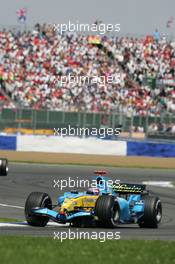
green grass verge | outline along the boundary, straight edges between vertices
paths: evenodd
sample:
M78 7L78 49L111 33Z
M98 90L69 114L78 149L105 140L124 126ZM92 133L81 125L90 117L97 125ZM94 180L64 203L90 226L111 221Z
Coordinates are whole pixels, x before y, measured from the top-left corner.
M118 164L116 165L104 164L106 163L101 164L97 163L98 164L93 164L73 163L50 163L44 162L28 161L14 161L14 160L10 163L15 163L32 164L39 164L44 165L42 164L53 166L51 165L66 166L82 166L99 167L105 167L122 168L131 168L136 169L134 168L145 169L152 169L173 170L175 169L175 167L173 168L166 167L162 168L161 166L154 167L150 166L151 167L145 167L144 165L140 165L138 164L137 166L133 165L122 165Z
M12 218L0 218L0 223L8 222L6 223L11 222L21 222L23 221L18 219Z
M108 264L113 263L125 264L131 263L138 264L142 263L157 264L162 263L164 264L175 263L174 253L175 241L171 242L165 241L156 241L124 240L109 240L103 243L93 240L66 240L62 243L58 240L53 240L53 238L20 237L2 236L0 239L0 257L1 263L20 264L25 264L29 263L32 264L45 263L49 264L56 263L70 263L74 264L81 263L85 264L108 263Z

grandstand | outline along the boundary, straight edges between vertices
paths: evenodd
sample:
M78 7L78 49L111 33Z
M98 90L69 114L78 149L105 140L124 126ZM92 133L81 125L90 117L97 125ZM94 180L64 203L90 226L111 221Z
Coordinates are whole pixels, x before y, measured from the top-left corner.
M13 109L20 108L39 111L58 111L80 113L92 113L92 119L94 114L100 114L100 119L105 114L108 116L122 114L122 118L117 118L113 125L122 124L126 131L135 132L143 132L146 126L146 132L170 132L174 133L175 95L175 43L173 40L169 41L165 37L157 39L151 36L146 36L141 38L109 36L101 36L98 42L90 41L88 35L73 34L69 32L61 35L57 32L56 33L50 25L41 25L37 24L32 31L24 31L0 30L0 78L1 94L0 99L2 112L6 108ZM88 82L80 83L70 83L62 84L61 77L70 75L75 76L88 76L90 80L95 76L111 76L119 81L110 83L102 84L98 82L89 84ZM162 127L153 124L156 123L164 123ZM27 122L21 117L25 127ZM135 122L135 120L139 118L140 122ZM128 117L130 122L125 121Z

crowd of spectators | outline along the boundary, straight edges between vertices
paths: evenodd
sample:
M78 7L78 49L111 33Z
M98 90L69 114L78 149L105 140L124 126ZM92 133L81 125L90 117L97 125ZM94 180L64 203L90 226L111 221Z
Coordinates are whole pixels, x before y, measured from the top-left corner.
M168 42L165 38L158 40L151 37L146 37L138 39L134 38L105 36L101 37L101 45L112 54L114 58L110 58L106 52L97 45L90 43L88 36L75 33L68 32L62 35L53 30L53 26L37 24L32 31L16 32L5 30L0 31L0 79L9 97L13 100L14 104L10 103L10 107L14 107L18 105L29 108L42 109L72 111L109 112L121 111L128 115L158 115L164 110L175 114L175 90L173 86L161 87L154 89L144 82L145 76L155 77L159 80L171 79L175 79L175 41ZM99 82L89 83L61 83L61 77L69 75L76 76L87 76L91 79L95 76L113 76L114 83L107 83L103 84Z
M173 123L167 123L169 124L161 123L151 123L148 127L148 133L151 134L170 134L175 135L175 124Z

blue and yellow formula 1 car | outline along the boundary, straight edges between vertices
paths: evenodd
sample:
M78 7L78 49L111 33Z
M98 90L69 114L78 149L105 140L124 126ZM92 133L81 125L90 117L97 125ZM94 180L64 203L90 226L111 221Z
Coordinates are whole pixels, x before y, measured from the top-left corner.
M111 228L117 227L120 224L137 223L140 227L157 228L162 219L162 205L160 199L154 196L151 196L147 190L145 185L140 184L120 183L109 183L108 177L105 177L103 172L98 171L95 179L96 183L96 188L89 189L88 191L81 192L77 191L65 192L64 195L58 197L57 204L53 207L51 199L47 193L33 192L28 196L25 205L25 216L29 225L45 227L50 219L60 224L70 223L70 225L75 227L96 226Z
M0 176L7 176L8 172L8 160L3 158L0 158Z

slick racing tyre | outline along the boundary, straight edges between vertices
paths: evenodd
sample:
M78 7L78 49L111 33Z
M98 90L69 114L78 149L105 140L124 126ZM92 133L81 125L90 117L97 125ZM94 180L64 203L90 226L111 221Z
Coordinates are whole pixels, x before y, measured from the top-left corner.
M101 227L113 228L118 226L120 215L120 209L119 204L117 200L114 196L108 195L101 195L103 196L99 196L96 202L94 212L96 217L98 217L97 225Z
M45 216L37 215L32 212L32 209L35 208L45 208L52 209L52 201L48 194L40 192L32 192L28 197L25 204L25 214L26 220L29 225L34 226L42 227L46 226L49 220L49 217Z
M139 226L142 228L158 228L159 224L160 224L162 217L162 205L160 199L157 197L150 196L146 196L145 198L144 196L144 215L139 223Z
M6 159L0 159L0 176L7 176L8 172L8 160Z

